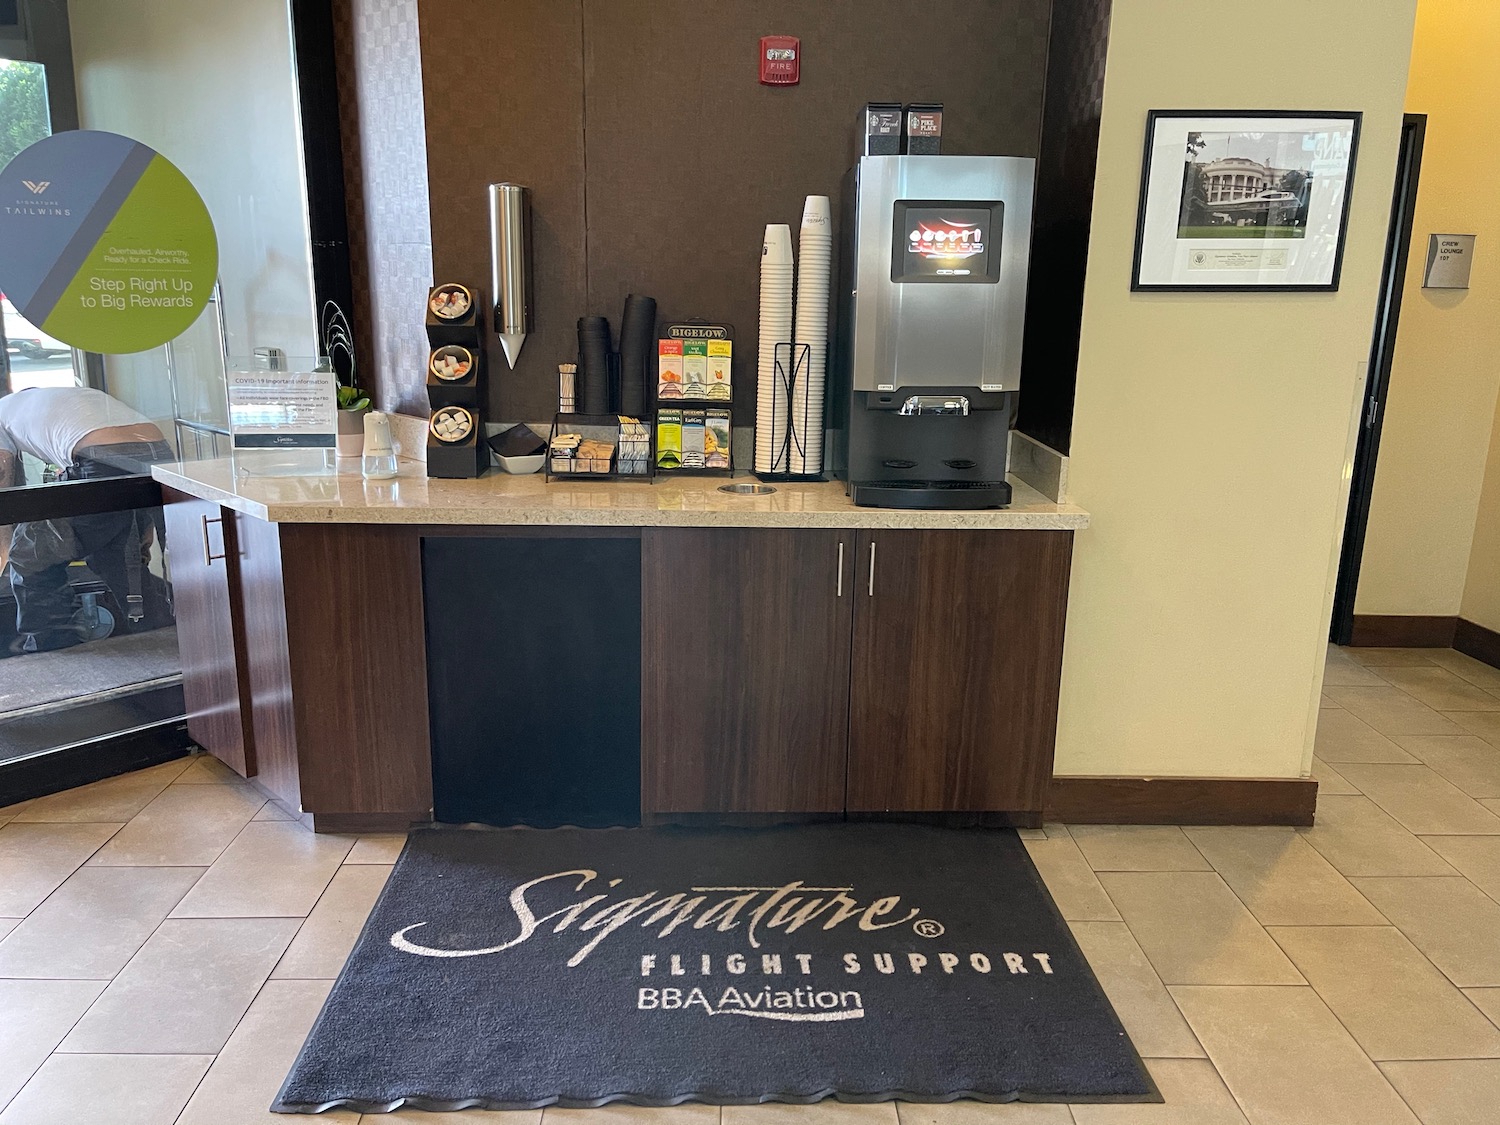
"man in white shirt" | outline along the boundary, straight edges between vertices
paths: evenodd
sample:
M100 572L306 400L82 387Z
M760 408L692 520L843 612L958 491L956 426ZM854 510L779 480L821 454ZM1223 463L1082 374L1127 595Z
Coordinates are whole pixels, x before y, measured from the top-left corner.
M140 590L143 627L156 627L171 620L166 585L143 566L144 530L131 510L17 524L11 538L9 569L12 590L17 602L17 652L34 652L69 647L86 639L86 631L74 623L73 593L67 568L74 560L83 560L109 590L120 610L117 628L125 628L133 591ZM149 472L149 464L174 457L159 428L147 418L103 392L85 387L31 388L0 398L0 430L14 449L60 468L63 479L82 480ZM143 524L161 526L155 514ZM0 484L13 483L15 468Z

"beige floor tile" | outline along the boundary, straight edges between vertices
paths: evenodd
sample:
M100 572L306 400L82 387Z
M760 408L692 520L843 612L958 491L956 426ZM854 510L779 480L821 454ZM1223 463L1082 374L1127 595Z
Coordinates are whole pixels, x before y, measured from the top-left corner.
M256 918L252 919L167 919L67 1037L60 1050L77 1053L215 1053L222 1047L295 934L297 919Z
M1147 1059L1146 1063L1164 1099L1164 1104L1081 1104L1071 1106L1077 1125L1249 1125L1212 1063L1197 1059Z
M0 1092L0 1106L4 1106L26 1083L104 989L104 982L94 981L0 979Z
M1424 838L1424 842L1469 880L1492 898L1500 902L1500 836L1432 836Z
M892 1102L857 1104L825 1100L807 1105L769 1104L742 1106L724 1106L722 1112L722 1125L898 1125L897 1104Z
M1490 712L1472 712L1456 711L1445 713L1446 717L1452 720L1463 729L1452 732L1457 734L1470 733L1486 741L1495 746L1500 747L1500 713Z
M1348 711L1340 708L1320 707L1315 743L1317 756L1325 761L1335 765L1345 762L1371 761L1408 763L1416 760L1394 742Z
M1353 795L1358 793L1357 789L1351 784L1332 766L1315 755L1311 767L1311 775L1319 784L1318 795L1322 796Z
M1500 748L1472 735L1457 736L1401 736L1396 741L1422 762L1473 798L1500 798Z
M1239 1104L1254 1125L1417 1125L1417 1119L1312 988L1220 987L1173 987L1170 991Z
M1387 682L1369 668L1351 659L1345 658L1329 659L1325 666L1323 684L1325 688L1339 686L1381 686Z
M1500 1060L1463 1060L1459 1061L1418 1061L1385 1063L1380 1067L1386 1077L1426 1125L1494 1125L1500 1111Z
M1163 982L1175 984L1302 984L1300 975L1228 886L1214 872L1101 872L1099 879Z
M1047 888L1063 917L1069 921L1120 921L1120 916L1071 837L1024 841L1025 845Z
M1347 647L1341 651L1350 659L1367 667L1375 667L1424 666L1432 663L1433 654L1448 650L1407 648L1373 647L1361 648Z
M1340 705L1325 695L1320 694L1319 708L1330 710L1345 710Z
M1427 766L1360 763L1345 763L1341 771L1346 779L1409 831L1417 835L1454 834L1500 834L1500 819Z
M1071 838L1071 833L1065 823L1044 823L1042 831L1047 838Z
M406 833L395 834L364 835L357 839L345 862L351 864L367 864L390 865L395 863L403 848L406 840Z
M1386 921L1336 869L1291 828L1267 827L1208 827L1187 829L1188 836L1262 925L1307 925L1311 926L1382 925Z
M720 1125L720 1107L688 1103L678 1106L663 1108L631 1106L614 1104L592 1109L565 1109L549 1108L544 1111L542 1125L550 1121L555 1125ZM433 1125L442 1125L442 1121L435 1121Z
M257 821L289 822L299 819L283 808L276 800L268 800L252 820Z
M246 784L246 780L211 754L200 754L193 757L189 766L175 780L174 784Z
M178 1125L265 1125L296 1119L268 1111L332 985L327 981L273 981L266 984L231 1035L178 1120ZM314 1117L352 1125L359 1115L348 1111L338 1111ZM376 1120L388 1123L397 1119L394 1114L371 1115ZM447 1116L427 1115L434 1125L447 1121Z
M8 811L16 822L86 822L123 823L133 817L169 785L169 778L159 775L144 777L139 773L130 773L31 800L14 806Z
M1124 922L1080 922L1071 924L1072 931L1136 1048L1143 1057L1202 1058L1204 1054L1149 961Z
M111 1125L171 1125L212 1062L211 1056L184 1054L132 1055L90 1054L52 1055L0 1116L0 1125L78 1125L85 1122L107 1122Z
M1442 650L1432 654L1429 658L1433 663L1450 671L1471 683L1494 694L1500 694L1500 668L1495 668L1465 654L1452 650Z
M35 908L123 826L117 823L12 823L0 827L0 917L24 917Z
M18 918L0 918L0 939L2 939L10 933L15 927L21 923L22 919Z
M223 785L171 785L147 806L91 861L100 865L127 866L209 866L258 811L265 799L250 787Z
M1070 827L1070 832L1094 871L1153 871L1210 870L1209 865L1178 827L1133 825L1123 826L1084 825Z
M1500 799L1483 799L1479 802L1490 811L1496 815L1500 815Z
M1476 988L1463 989L1466 996L1495 1024L1500 1028L1500 987Z
M1331 687L1325 692L1343 707L1379 732L1388 736L1407 734L1462 734L1453 721L1410 696L1399 688L1389 687ZM1320 749L1320 755L1331 761L1336 761Z
M172 912L172 917L305 917L312 909L352 846L351 838L316 834L299 824L272 822L248 823Z
M1378 670L1380 677L1433 709L1440 711L1500 711L1500 697L1493 695L1451 672L1436 666L1423 667L1389 667Z
M1457 874L1439 856L1366 797L1360 796L1319 797L1315 825L1298 833L1345 876L1439 876Z
M333 979L340 972L391 870L390 866L346 864L338 870L271 975L275 978Z
M0 977L111 979L123 968L202 873L203 868L111 868L86 866L79 869L0 944Z
M1021 1103L1017 1102L997 1104L968 1101L956 1101L951 1103L897 1103L901 1125L1073 1125L1074 1119L1068 1106L1059 1104ZM729 1107L725 1107L725 1125L730 1125Z
M1354 885L1394 924L1455 984L1461 987L1500 986L1500 906L1464 878L1354 878Z
M1388 926L1270 927L1271 934L1361 1047L1373 1060L1483 1058L1500 1058L1500 1031L1395 928Z

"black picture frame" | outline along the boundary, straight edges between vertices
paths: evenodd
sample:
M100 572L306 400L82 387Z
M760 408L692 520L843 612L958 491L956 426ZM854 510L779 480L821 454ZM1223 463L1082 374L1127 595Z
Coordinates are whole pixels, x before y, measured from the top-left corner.
M1148 111L1143 149L1131 277L1131 291L1173 293L1196 292L1334 292L1339 288L1354 183L1363 113L1355 110L1244 110L1222 109L1170 109ZM1143 254L1146 247L1148 205L1152 197L1154 144L1158 123L1164 120L1225 118L1243 121L1265 120L1269 125L1290 119L1347 122L1350 135L1331 274L1326 282L1240 282L1216 284L1142 280Z

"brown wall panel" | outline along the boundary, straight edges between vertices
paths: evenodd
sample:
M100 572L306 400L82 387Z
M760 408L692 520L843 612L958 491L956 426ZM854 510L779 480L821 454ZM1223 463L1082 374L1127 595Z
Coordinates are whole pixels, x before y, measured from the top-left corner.
M555 365L576 353L576 318L591 313L617 320L628 291L655 296L663 318L724 317L736 326L737 407L752 407L759 244L766 222L798 223L806 194L835 195L854 154L857 110L868 100L939 101L945 103L944 152L1037 155L1050 7L1048 0L832 0L814 5L790 0L705 4L679 0L445 0L420 0L435 274L488 283L486 183L507 178L533 187L535 329L513 373L490 338L491 418L543 420L555 410ZM779 90L758 85L757 40L765 34L800 35L804 54L801 85Z
M491 420L549 420L556 409L556 365L576 351L576 318L583 314L585 236L584 231L582 7L579 0L419 0L431 210L434 277L479 285L491 307L486 186L505 179L533 189L533 289L536 323L513 372L509 369L486 315Z

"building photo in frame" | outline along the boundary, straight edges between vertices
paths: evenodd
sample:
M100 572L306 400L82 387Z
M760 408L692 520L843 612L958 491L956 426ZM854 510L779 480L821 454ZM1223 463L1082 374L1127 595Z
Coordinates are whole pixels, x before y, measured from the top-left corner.
M1171 111L1152 111L1148 116L1132 283L1133 290L1337 290L1361 115L1357 112L1245 111Z

